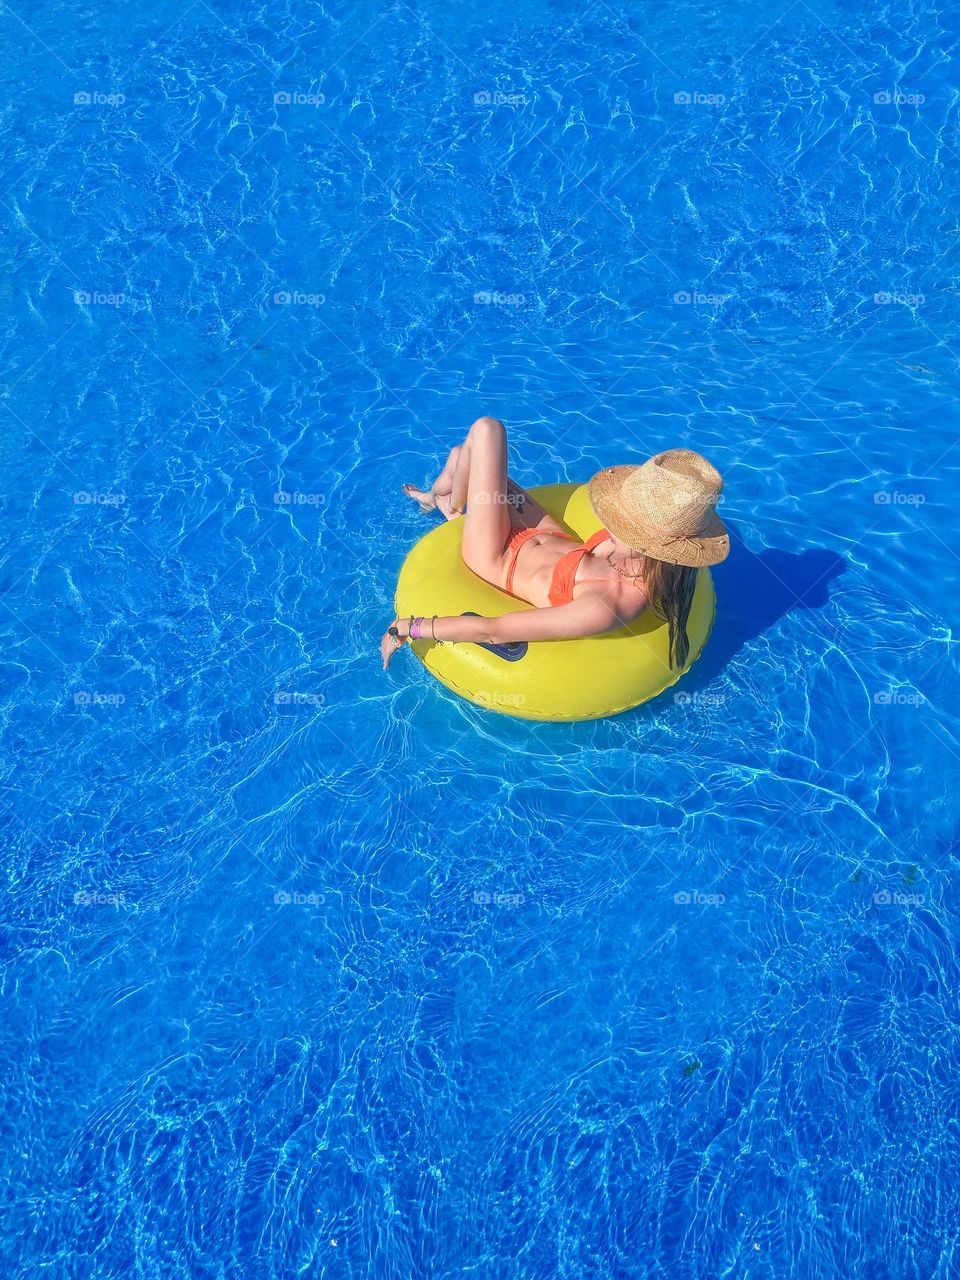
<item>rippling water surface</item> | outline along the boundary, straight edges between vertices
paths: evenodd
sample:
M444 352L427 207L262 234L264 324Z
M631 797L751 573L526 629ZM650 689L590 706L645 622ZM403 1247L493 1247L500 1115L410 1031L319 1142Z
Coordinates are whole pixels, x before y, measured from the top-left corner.
M5 888L2 921L3 1275L19 1278L290 1278L950 1277L958 1274L958 873L956 604L958 579L958 20L949 5L755 4L391 3L17 0L0 10L0 338L3 348L0 723ZM376 652L403 556L428 523L400 495L400 482L426 480L480 412L508 423L514 473L526 484L575 478L679 444L703 451L723 470L734 553L716 572L719 618L709 647L682 690L630 714L580 726L516 723L453 699L405 653L384 676Z

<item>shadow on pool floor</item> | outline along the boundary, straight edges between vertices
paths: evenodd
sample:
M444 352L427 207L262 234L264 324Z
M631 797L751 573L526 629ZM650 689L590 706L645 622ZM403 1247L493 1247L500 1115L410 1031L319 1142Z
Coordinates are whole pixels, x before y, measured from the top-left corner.
M712 633L703 654L684 681L685 689L702 688L718 675L745 645L774 627L782 618L795 610L821 609L830 600L830 585L847 569L843 557L827 549L809 549L799 552L770 548L755 554L748 548L730 523L731 550L727 560L712 570L717 594L717 616Z

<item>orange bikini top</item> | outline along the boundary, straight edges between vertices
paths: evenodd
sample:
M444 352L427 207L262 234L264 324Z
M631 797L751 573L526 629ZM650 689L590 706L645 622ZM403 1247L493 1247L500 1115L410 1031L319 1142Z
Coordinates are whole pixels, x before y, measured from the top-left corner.
M559 606L573 602L573 591L577 569L583 557L611 536L606 529L600 529L583 545L575 548L563 556L557 563L553 572L548 597L550 606Z

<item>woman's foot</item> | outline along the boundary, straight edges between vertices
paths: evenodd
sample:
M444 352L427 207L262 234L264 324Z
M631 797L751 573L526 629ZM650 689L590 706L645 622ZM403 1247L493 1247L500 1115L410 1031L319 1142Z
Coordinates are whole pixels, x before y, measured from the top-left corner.
M422 491L411 484L407 483L402 485L402 489L405 495L418 503L423 514L427 514L436 509L438 504L437 498L432 490Z
M440 511L448 521L462 516L463 512L453 507L451 493L436 493L433 489L426 491L419 490L411 484L404 484L402 488L405 495L418 503L422 513L427 514L435 510Z

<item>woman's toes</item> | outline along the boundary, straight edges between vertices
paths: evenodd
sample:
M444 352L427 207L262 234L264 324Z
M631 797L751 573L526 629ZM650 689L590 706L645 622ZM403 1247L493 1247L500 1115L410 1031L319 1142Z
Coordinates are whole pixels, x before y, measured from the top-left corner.
M407 483L402 485L402 490L406 496L419 503L422 512L426 513L435 509L436 505L436 501L433 495L429 492L421 491L411 484Z

